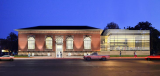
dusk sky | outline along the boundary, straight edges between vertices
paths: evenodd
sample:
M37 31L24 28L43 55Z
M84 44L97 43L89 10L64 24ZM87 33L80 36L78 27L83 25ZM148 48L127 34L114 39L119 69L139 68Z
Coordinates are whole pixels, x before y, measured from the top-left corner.
M18 32L13 30L16 29L30 27L42 25L77 25L75 26L81 25L85 25L103 29L108 23L113 22L117 23L121 29L128 26L134 26L138 24L138 22L145 21L152 23L152 26L159 30L160 30L160 0L0 0L0 38L6 38L9 34L11 32L18 34Z

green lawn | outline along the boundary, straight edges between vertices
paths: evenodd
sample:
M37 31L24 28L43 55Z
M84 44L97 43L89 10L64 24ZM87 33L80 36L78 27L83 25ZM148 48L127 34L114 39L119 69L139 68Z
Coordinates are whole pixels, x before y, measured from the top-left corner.
M14 55L14 57L27 57L29 56L24 56Z
M121 57L129 57L134 57L134 55L121 55ZM150 55L137 55L137 57L145 57ZM120 57L119 55L110 55L110 57Z

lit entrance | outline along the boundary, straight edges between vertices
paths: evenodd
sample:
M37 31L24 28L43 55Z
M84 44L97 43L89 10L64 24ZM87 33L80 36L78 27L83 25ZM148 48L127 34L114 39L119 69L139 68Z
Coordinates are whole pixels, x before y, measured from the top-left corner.
M61 58L63 54L63 38L61 37L57 37L56 40L56 58Z
M56 45L56 58L61 58L62 56L63 49L62 45Z

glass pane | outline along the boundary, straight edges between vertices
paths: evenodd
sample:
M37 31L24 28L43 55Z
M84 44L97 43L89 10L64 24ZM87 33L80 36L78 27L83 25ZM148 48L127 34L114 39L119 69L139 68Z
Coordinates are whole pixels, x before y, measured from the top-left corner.
M52 38L51 37L47 37L46 40L46 49L52 49Z

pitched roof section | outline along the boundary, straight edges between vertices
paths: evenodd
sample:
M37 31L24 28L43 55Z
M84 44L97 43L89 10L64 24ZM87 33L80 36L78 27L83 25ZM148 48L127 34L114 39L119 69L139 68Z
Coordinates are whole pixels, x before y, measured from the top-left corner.
M97 29L101 30L101 29L93 27L87 26L34 26L36 27L31 27L18 29L16 30L83 30L92 29L96 29L99 30Z

